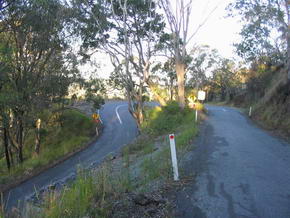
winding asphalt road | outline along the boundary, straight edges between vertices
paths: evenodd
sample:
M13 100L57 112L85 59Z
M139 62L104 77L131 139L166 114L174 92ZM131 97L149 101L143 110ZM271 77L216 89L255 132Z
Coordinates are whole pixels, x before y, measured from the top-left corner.
M177 201L178 217L201 218L290 218L290 145L282 140L273 136L257 127L249 119L233 108L213 106L207 106L209 113L208 119L202 126L199 136L195 144L196 150L187 156L186 171L197 176L193 184L177 193Z
M96 142L91 145L86 149L76 154L69 159L54 167L23 183L15 188L4 194L4 201L6 204L6 210L16 206L20 205L32 196L33 196L36 190L40 190L53 184L66 183L69 179L75 178L77 166L80 165L84 168L89 168L97 165L109 154L119 151L121 147L131 142L138 134L136 125L134 120L128 111L128 107L127 102L121 101L112 101L106 103L100 113L104 126L103 134L98 138Z

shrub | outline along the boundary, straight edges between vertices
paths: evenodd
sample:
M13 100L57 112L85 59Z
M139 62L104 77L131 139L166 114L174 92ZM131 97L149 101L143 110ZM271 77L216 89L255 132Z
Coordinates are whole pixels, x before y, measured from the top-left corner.
M161 135L177 129L182 123L187 122L193 122L194 118L194 113L191 109L187 108L183 110L180 109L178 103L174 101L172 102L171 102L167 105L163 107L156 107L152 109L151 109L145 113L145 121L143 125L143 130L150 134L155 135Z

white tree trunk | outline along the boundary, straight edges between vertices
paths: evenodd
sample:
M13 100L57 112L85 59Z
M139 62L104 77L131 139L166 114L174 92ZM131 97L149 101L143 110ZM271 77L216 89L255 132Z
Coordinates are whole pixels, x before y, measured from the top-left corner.
M287 65L288 77L288 81L290 81L290 13L289 15L290 8L289 10L290 4L290 0L286 0L286 10L288 18L288 22L287 35Z
M185 69L185 64L180 61L177 61L176 64L175 68L176 68L177 79L178 87L178 100L180 108L183 109L185 108Z

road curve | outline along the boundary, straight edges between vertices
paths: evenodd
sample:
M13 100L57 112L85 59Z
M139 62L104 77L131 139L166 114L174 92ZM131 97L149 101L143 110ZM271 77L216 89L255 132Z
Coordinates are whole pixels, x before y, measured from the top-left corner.
M253 122L236 110L228 107L207 106L209 113L208 119L202 126L199 137L196 142L196 149L188 158L188 166L186 170L189 173L194 173L196 177L194 184L177 193L178 217L205 218L290 218L290 145L284 141L272 136L267 132L262 130L254 125Z
M81 165L82 167L87 168L97 165L109 154L113 152L117 152L121 147L131 142L138 134L137 128L134 120L128 111L127 102L121 101L109 101L104 106L100 113L104 126L103 132L96 142L84 150L78 153L55 167L49 169L35 177L4 193L4 199L6 211L15 206L21 205L35 193L35 190L40 190L52 184L64 183L68 180L75 177L77 166ZM117 113L116 112L117 106L118 108Z

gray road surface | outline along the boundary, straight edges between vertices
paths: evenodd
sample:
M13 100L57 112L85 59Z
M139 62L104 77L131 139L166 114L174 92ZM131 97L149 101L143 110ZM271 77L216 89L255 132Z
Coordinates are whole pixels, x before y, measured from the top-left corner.
M6 209L8 209L18 205L30 198L34 194L35 190L39 190L52 184L64 183L71 178L75 177L76 169L79 164L83 167L86 168L97 165L111 152L116 152L124 145L132 141L137 135L137 130L135 122L128 111L128 107L126 102L118 101L112 101L105 104L103 109L100 112L102 120L104 123L104 130L101 136L97 140L97 141L86 149L78 153L69 159L58 165L23 183L5 194Z
M186 171L197 175L194 184L177 193L178 207L178 217L203 218L286 218L290 218L290 145L255 126L250 120L236 110L228 107L208 106L209 114L208 120L202 126L201 133L196 143L197 149L188 157L187 167Z

